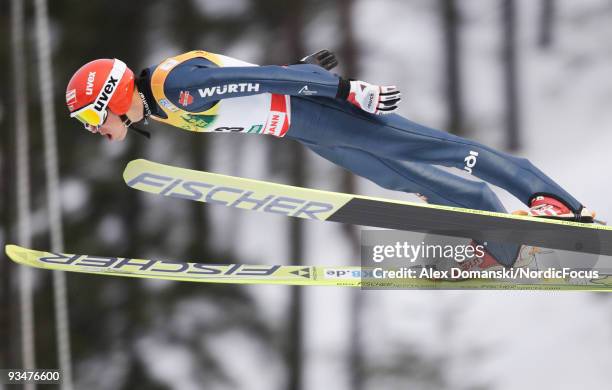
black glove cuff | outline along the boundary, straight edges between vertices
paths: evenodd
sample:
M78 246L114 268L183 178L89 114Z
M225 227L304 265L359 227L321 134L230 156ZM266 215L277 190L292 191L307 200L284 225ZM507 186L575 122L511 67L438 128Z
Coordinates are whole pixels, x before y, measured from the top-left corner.
M346 100L347 100L350 92L350 81L342 78L340 78L337 92L336 97L337 99Z

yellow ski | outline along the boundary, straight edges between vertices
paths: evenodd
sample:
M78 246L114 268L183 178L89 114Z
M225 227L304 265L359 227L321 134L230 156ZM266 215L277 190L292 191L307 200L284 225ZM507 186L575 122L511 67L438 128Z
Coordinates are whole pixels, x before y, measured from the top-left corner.
M402 288L407 289L466 289L529 290L561 290L612 291L612 276L602 275L595 279L577 282L565 279L542 279L525 282L501 279L475 279L456 281L446 281L421 278L389 279L377 278L374 269L367 269L356 266L303 266L224 264L205 264L193 262L180 262L165 260L156 260L55 253L34 250L13 245L7 245L5 251L9 258L22 265L50 270L86 273L105 276L118 276L206 283L259 284L270 284L316 286L356 287L386 289Z
M460 208L408 202L311 189L181 168L140 159L131 161L126 167L123 174L126 184L135 189L154 194L254 211L261 211L311 220L336 222L359 225L470 238L483 242L522 244L538 247L608 255L612 255L612 227L607 226L520 216Z

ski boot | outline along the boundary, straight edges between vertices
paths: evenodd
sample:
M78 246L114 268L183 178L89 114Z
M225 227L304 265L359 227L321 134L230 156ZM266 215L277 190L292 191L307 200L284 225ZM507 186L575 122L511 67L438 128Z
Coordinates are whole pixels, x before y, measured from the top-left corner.
M550 196L539 195L533 198L530 202L530 207L529 211L519 210L512 213L514 215L519 215L537 217L552 219L571 221L587 223L593 223L594 221L595 213L582 206L578 214L574 212L561 201Z

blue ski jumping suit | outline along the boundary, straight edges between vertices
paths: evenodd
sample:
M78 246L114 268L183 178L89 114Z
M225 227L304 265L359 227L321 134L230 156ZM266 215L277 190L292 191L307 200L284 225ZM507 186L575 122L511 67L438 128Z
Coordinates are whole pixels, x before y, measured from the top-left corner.
M145 69L137 82L153 118L192 131L219 131L269 134L296 140L324 158L385 188L424 195L429 203L498 212L507 211L486 182L502 187L527 205L535 195L548 194L562 201L576 213L582 204L527 160L498 151L484 145L415 123L399 115L375 115L364 112L346 101L348 82L318 66L306 64L283 66L257 66L227 57L203 51L193 51L166 60L158 65ZM434 166L437 165L466 170L483 181L469 180Z

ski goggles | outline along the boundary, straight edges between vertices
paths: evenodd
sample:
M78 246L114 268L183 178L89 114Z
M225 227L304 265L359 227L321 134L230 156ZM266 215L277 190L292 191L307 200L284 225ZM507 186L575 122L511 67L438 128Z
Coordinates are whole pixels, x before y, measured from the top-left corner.
M95 100L91 103L71 113L70 117L75 118L81 122L88 131L95 131L105 123L108 115L108 105L117 89L118 85L124 74L127 68L126 64L120 60L115 59L113 67Z

